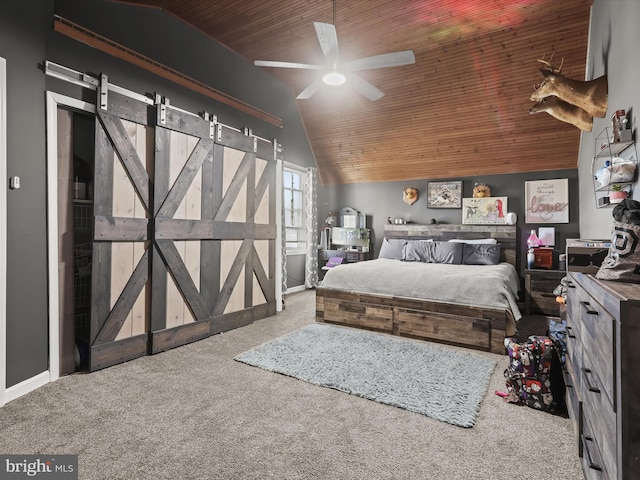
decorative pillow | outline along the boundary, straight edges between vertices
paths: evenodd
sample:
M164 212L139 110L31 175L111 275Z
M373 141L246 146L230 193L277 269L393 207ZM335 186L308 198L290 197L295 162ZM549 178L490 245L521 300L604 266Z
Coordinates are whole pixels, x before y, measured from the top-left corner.
M400 239L391 239L384 238L377 258L397 259L401 261L403 253L403 248L406 244L408 240Z
M459 243L454 243L434 241L413 241L407 243L404 247L402 260L407 261L416 261L428 263L460 264L462 261L462 256L463 244Z
M500 263L500 259L501 245L499 244L494 245L490 244L471 244L463 243L462 259L462 263L466 265L495 265Z
M638 240L640 237L640 225L629 223L624 223L614 219L613 226L611 246L596 275L596 278L606 280L619 281L631 283L640 283L640 248ZM616 211L620 205L614 207L614 216Z
M407 242L404 246L402 252L401 260L406 261L422 261L429 256L428 244L434 243L432 240L413 240Z
M451 242L455 242L471 244L494 244L494 245L498 243L496 239L494 238L486 238L484 239L452 239L448 241Z

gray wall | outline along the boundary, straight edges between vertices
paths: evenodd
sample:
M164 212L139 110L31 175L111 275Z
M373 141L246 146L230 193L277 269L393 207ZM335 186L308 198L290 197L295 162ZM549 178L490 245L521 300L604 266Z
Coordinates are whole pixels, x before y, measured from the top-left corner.
M303 166L313 166L314 161L291 89L219 44L170 15L159 10L100 0L88 2L81 0L3 0L0 4L0 56L7 59L8 176L21 176L22 186L19 190L10 190L7 199L7 387L11 386L47 370L48 352L46 182L45 91L50 90L92 102L96 94L57 79L45 77L41 68L46 59L80 71L108 75L111 82L139 93L159 93L170 98L172 105L194 112L206 111L216 115L222 123L239 128L251 128L254 134L270 139L276 138L285 147L285 160ZM216 102L55 32L52 28L54 12L81 25L282 119L284 126L280 128Z
M372 229L374 251L373 256L377 256L383 236L384 226L388 217L402 217L408 221L419 224L429 224L433 218L439 223L462 224L462 209L441 209L427 208L426 192L428 179L412 181L394 182L385 182L336 186L324 186L320 188L318 213L321 226L324 219L329 211L336 211L346 206L352 207L367 214L367 226ZM526 251L526 240L531 229L537 229L541 224L525 224L524 202L525 181L561 178L568 178L570 199L569 224L546 224L541 226L553 226L556 230L556 255L564 250L566 238L578 238L580 212L578 198L578 169L557 171L537 172L530 174L520 174L498 175L469 178L453 177L445 180L463 180L463 192L465 197L471 197L475 183L485 183L491 187L493 196L508 196L508 210L517 214L518 240L521 246L521 252ZM402 192L405 187L414 187L419 190L420 196L417 202L410 206L402 201ZM519 265L520 271L524 270L525 265Z
M299 255L291 255L287 256L287 289L294 287L305 285L305 275L306 255L301 254Z
M602 119L594 118L592 132L582 132L579 154L580 204L581 208L580 229L582 238L610 238L612 226L612 207L596 208L591 169L591 164L595 151L595 140L605 127L611 126L611 116L616 110L623 109L630 113L631 125L634 130L634 139L638 139L638 112L640 105L640 66L637 49L640 44L640 3L636 0L595 0L592 9L592 16L586 77L590 79L595 79L606 73L608 77L608 111L606 117ZM633 198L640 201L640 192L636 182Z
M46 190L44 76L37 66L45 57L45 38L43 34L46 28L45 1L0 1L0 55L7 60L7 170L8 176L21 176L21 189L7 191L7 282L6 286L7 306L6 312L7 326L7 387L47 370L48 355L47 279L46 232Z

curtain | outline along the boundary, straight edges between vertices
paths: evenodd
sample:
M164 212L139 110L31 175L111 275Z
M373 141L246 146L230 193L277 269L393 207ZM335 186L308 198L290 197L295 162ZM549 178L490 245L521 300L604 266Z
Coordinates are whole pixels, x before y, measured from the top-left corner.
M306 253L305 276L305 289L315 288L318 284L318 244L317 211L317 169L314 167L309 167L305 178L306 184L304 190L306 196L305 201L306 234L307 232L306 245L307 249Z
M281 237L281 248L282 254L281 258L282 288L282 308L285 309L285 293L287 290L287 254L286 239L285 212L284 189L280 187L281 205L280 223ZM282 178L284 170L280 169L279 172L280 177Z

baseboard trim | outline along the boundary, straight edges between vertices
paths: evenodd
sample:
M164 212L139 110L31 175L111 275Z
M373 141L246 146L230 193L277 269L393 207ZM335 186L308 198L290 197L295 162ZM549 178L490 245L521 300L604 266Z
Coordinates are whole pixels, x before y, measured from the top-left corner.
M6 389L5 392L5 401L8 402L16 399L49 383L50 383L50 373L48 370Z
M285 292L285 295L288 294L300 292L305 290L305 285L298 285L300 286L296 286L288 288L287 289Z

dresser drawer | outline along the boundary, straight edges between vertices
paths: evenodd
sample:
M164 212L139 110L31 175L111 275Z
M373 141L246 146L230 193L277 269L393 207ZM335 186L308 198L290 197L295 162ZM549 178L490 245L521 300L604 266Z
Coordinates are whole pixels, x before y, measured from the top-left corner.
M577 392L582 392L582 376L580 370L580 366L582 363L582 351L576 346L576 340L567 338L567 351L565 357L565 369L567 373L571 378L571 383Z
M580 294L579 298L582 311L581 324L578 338L582 352L582 365L580 369L580 381L582 388L606 398L610 409L615 409L616 392L615 367L615 344L614 331L615 319L600 305L591 298Z
M601 455L597 445L594 440L589 431L585 428L583 432L580 436L580 446L582 453L581 463L582 463L585 480L611 480L615 477L610 477L607 473L601 459Z
M573 366L569 357L565 355L565 366L563 370L563 377L566 387L565 401L566 401L568 415L572 421L576 442L579 441L580 407L581 408L578 396L578 390L573 379L575 376L573 373Z
M570 377L576 391L580 391L581 385L581 376L579 370L582 363L582 351L580 339L580 324L579 319L573 311L572 306L577 300L573 297L568 297L567 302L568 306L566 320L566 329L567 333L566 340L566 361L565 368Z
M586 392L582 402L583 428L583 463L586 459L585 475L587 470L602 473L602 477L597 475L593 478L600 478L611 479L616 478L616 415L600 402L601 398L597 398L593 392ZM599 471L595 466L602 468Z
M532 292L530 295L530 313L559 317L559 305L556 301L556 296L551 292Z
M348 261L352 262L356 262L360 260L361 260L361 254L357 252L347 252L346 257Z
M568 282L568 291L569 293L566 299L567 315L566 314L567 336L571 338L578 338L580 335L581 318L580 317L581 314L578 296L579 291L585 292L581 288L577 287L573 282Z

